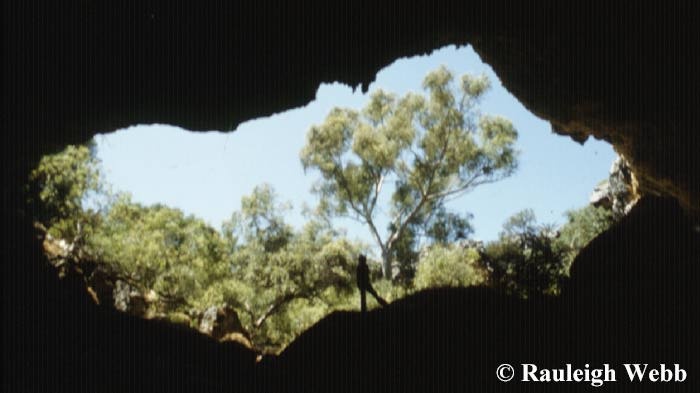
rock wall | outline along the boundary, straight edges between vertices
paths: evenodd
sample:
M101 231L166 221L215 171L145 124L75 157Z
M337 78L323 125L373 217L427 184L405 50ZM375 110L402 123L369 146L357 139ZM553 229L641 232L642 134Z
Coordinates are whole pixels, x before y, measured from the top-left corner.
M8 3L7 45L9 125L26 153L46 154L67 143L84 141L94 134L140 123L170 123L194 130L231 130L244 121L309 103L320 83L338 81L354 86L368 86L378 70L400 57L423 54L448 44L472 44L485 61L492 65L504 84L528 109L551 122L555 130L581 141L590 136L607 140L632 164L643 191L678 197L686 208L697 212L699 206L697 138L694 112L698 106L698 11L696 2L626 3L542 0L528 3L477 0L461 2L439 1L413 6L356 0L341 6L327 3L312 9L294 2L186 2L152 1L40 3Z
M471 44L487 63L491 64L506 88L534 113L550 121L556 131L579 141L591 136L607 140L630 162L642 193L674 197L689 215L698 218L700 181L696 111L699 105L698 2L616 2L543 0L531 2L485 1L433 1L410 7L406 3L365 1L329 2L312 8L306 3L290 2L124 1L114 2L84 1L46 2L10 0L4 5L4 40L3 207L6 238L3 245L6 391L164 391L168 389L219 391L251 386L250 353L217 346L201 338L175 332L169 327L146 323L102 311L56 279L42 255L31 224L34 207L25 205L24 182L41 155L59 150L65 144L87 141L94 134L140 123L170 123L194 130L232 130L242 121L307 104L321 82L337 81L366 88L378 70L399 57L423 54L448 44ZM686 286L672 289L673 299L697 294ZM536 330L512 338L535 339ZM636 225L649 225L655 232L653 220L641 220ZM216 361L234 365L221 370ZM622 236L621 241L632 242L640 239ZM631 243L618 245L623 249L636 247ZM515 305L510 309L527 311ZM429 297L440 304L440 297Z

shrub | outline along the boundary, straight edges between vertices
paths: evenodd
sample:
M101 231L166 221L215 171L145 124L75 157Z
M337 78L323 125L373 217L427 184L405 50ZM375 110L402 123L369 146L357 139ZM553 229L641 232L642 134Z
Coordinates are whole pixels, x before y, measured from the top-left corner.
M435 245L430 247L425 253L418 264L415 280L415 285L417 289L421 289L435 287L463 287L484 284L487 280L488 276L488 272L481 264L479 253L475 249L462 247L458 245L455 244L451 245Z

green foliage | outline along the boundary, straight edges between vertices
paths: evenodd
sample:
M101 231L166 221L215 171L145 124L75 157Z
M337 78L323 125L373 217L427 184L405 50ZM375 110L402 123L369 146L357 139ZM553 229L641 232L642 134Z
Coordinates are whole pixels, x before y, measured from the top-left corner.
M373 282L373 287L389 304L393 301L407 296L415 291L414 287L395 285L391 280L380 279ZM360 302L359 291L355 291L353 294L352 303L350 303L350 310L356 310ZM372 308L372 301L368 302L370 308Z
M419 260L420 254L417 249L420 241L420 229L419 225L409 225L402 236L396 241L391 252L391 258L398 267L398 275L393 277L393 281L398 284L405 286L411 286L415 275L415 268ZM393 229L389 228L390 232Z
M271 186L266 183L255 187L251 195L242 197L241 202L241 211L233 213L231 219L223 224L223 230L227 238L232 241L232 247L239 239L247 244L255 243L266 252L275 252L287 245L293 236L292 228L284 222L283 214L291 209L290 205L276 202L277 197Z
M434 243L445 245L467 239L474 231L470 221L474 217L469 213L462 215L452 212L447 211L444 207L441 207L433 212L424 225L427 238Z
M474 232L470 222L472 215L468 214L461 215L448 211L444 206L440 207L426 215L417 216L406 228L403 235L395 242L392 252L393 260L397 262L399 269L398 277L394 277L394 282L407 286L411 284L415 274L415 269L420 257L418 250L421 246L437 244L445 246L467 238ZM390 232L394 230L393 226L389 226ZM422 245L420 240L424 240Z
M225 238L230 239L229 247L232 251L230 262L235 280L246 284L246 290L229 290L222 300L236 305L246 313L244 320L257 344L268 349L278 347L299 332L298 328L317 318L330 303L332 298L348 294L353 290L355 264L353 256L359 254L359 246L339 237L325 222L311 219L299 232L286 224L279 213L289 207L278 202L272 187L264 185L256 188L251 195L243 198L240 212L234 213L231 220L224 224ZM292 317L298 319L300 324L290 325ZM292 309L299 313L290 315Z
M320 196L322 205L330 212L340 215L349 215L367 224L377 244L382 251L384 276L391 279L391 261L397 256L396 247L403 248L399 253L404 253L412 241L407 241L404 236L416 236L417 231L409 229L410 225L426 222L432 211L440 211L448 199L456 197L482 184L496 181L510 175L516 168L516 152L513 147L518 133L506 118L481 115L476 106L490 86L486 76L464 75L455 89L452 73L443 66L427 75L422 83L427 96L410 93L400 98L381 90L373 93L367 106L360 112L350 109L334 108L322 124L311 128L307 135L307 142L301 153L301 159L304 169L316 169L322 177L314 189ZM389 232L384 238L375 225L379 196L387 180L393 180L395 187L391 197Z
M559 241L562 248L567 249L566 258L566 265L570 266L573 260L583 247L587 245L591 240L610 227L614 221L612 210L601 207L597 207L590 205L584 207L576 210L570 210L566 212L567 223L561 227Z
M259 349L276 352L303 330L337 307L349 307L354 294L355 257L363 247L340 237L324 220L314 217L298 232L286 223L283 216L290 206L279 203L273 189L267 185L256 187L252 194L242 198L240 211L234 213L219 233L202 220L162 205L146 206L133 202L127 194L101 195L107 203L97 212L86 209L85 200L90 193L97 193L107 188L100 181L99 164L87 147L70 147L61 153L44 157L30 178L30 193L37 207L37 217L56 238L72 241L79 238L77 257L97 263L99 273L112 282L123 281L149 299L147 314L165 317L174 322L198 327L197 315L212 306L229 305L236 310L244 326Z
M524 297L540 294L558 294L560 281L566 273L564 251L557 242L556 233L550 225L538 225L533 210L527 209L514 215L506 221L498 240L487 245L484 252L484 260L492 271L491 278L493 285Z
M356 257L368 247L348 240L332 228L330 217L334 214L351 214L368 225L381 249L384 274L387 261L399 261L401 286L388 279L375 280L373 286L389 302L417 290L434 287L482 285L488 283L524 297L542 293L556 294L572 260L581 248L613 222L609 209L590 207L567 212L568 221L557 235L551 226L538 225L531 209L520 212L506 222L498 240L481 249L461 245L472 234L471 216L447 211L445 201L482 184L508 176L515 168L515 131L508 120L478 115L475 105L489 87L485 77L463 76L457 95L453 89L452 75L443 68L429 74L424 81L427 97L410 94L400 99L379 90L362 112L335 108L321 126L313 127L301 158L306 168L316 168L323 176L316 189L321 195L320 204L301 229L295 229L283 219L292 206L280 202L272 187L263 183L242 199L240 210L233 213L218 232L202 220L163 205L146 206L133 202L127 194L106 194L107 186L101 181L99 164L88 147L70 147L58 154L44 157L29 179L38 219L56 239L66 240L79 251L73 257L99 263L98 270L114 280L123 281L150 298L148 313L197 328L199 314L214 305L234 307L255 348L267 352L278 352L305 329L335 309L357 310L360 295L355 286ZM396 185L390 199L391 222L383 239L374 222L383 185L391 179ZM87 195L101 195L106 204L97 211L87 209ZM370 264L374 278L381 276L377 262Z
M215 279L226 275L227 269L225 262L226 245L220 235L203 221L192 216L185 216L180 210L158 205L148 207L132 202L128 196L120 195L107 211L100 225L88 242L90 253L96 259L109 266L116 275L146 291L153 290L165 301L174 302L180 305L191 305Z
M429 248L418 264L415 280L415 285L417 289L422 289L436 287L462 287L478 285L486 283L488 278L488 272L481 263L479 253L475 249L462 247L453 243L452 245L435 245Z
M48 229L49 233L56 238L63 238L71 242L82 233L95 218L93 213L84 209L84 197L90 192L100 192L100 180L99 163L88 146L69 146L60 153L44 156L37 167L30 173L29 184L29 198L35 209L35 219Z

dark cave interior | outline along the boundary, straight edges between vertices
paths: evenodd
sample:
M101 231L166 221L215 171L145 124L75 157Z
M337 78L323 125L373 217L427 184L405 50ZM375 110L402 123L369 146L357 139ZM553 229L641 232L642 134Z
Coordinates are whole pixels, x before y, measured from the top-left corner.
M359 1L315 7L297 3L160 1L104 3L83 0L57 3L11 2L5 5L4 242L5 391L464 391L468 390L517 391L523 385L498 383L493 374L497 363L525 361L556 365L562 362L680 362L691 375L686 383L673 385L674 391L698 391L698 285L700 178L697 145L699 11L696 2L622 3L537 1L528 3L495 1L433 2L415 6ZM55 152L67 144L84 142L95 134L135 124L168 123L194 130L231 130L244 121L308 103L320 83L336 81L366 87L379 69L400 57L426 53L447 44L468 44L496 71L506 88L534 113L551 122L554 130L579 142L590 136L608 141L630 162L644 197L626 219L590 243L574 262L570 288L558 299L515 300L479 290L425 292L363 319L351 312L331 315L299 338L282 355L256 364L252 353L234 344L219 344L209 338L157 322L140 320L96 307L70 278L59 280L43 258L31 225L32 207L25 204L24 185L29 171L44 154ZM616 390L667 391L665 384L619 384ZM527 385L537 391L560 391L556 385Z

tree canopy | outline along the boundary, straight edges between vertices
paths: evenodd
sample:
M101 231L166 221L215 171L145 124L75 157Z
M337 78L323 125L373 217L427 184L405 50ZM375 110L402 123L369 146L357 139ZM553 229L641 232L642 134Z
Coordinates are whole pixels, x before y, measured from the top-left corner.
M418 266L415 279L415 285L417 289L422 289L436 287L463 287L486 284L488 278L488 271L481 261L481 257L476 249L454 244L444 245L438 244L430 247L422 257Z
M526 297L538 294L558 294L560 279L566 275L564 253L557 240L557 234L552 225L538 224L533 211L528 208L511 216L504 224L498 240L486 245L484 253L484 261L492 272L491 279L494 286L502 288L509 292Z
M34 209L36 220L49 229L54 237L65 239L72 243L85 229L86 223L91 220L94 212L90 212L85 205L85 196L90 193L96 193L102 189L102 183L100 179L99 163L90 146L68 146L65 150L58 154L43 156L37 167L30 174L28 186L28 198Z
M169 303L166 310L182 310L193 305L209 285L226 275L228 268L225 263L226 250L224 242L218 232L207 225L203 220L190 216L185 216L180 210L161 205L145 206L132 202L128 195L119 195L111 205L87 242L91 257L108 266L115 277L137 287L143 292L153 291L165 302Z
M452 89L452 75L444 68L431 73L424 82L428 97L411 94L399 99L388 93L376 92L365 110L334 109L324 123L311 129L302 157L304 166L322 173L316 189L321 201L302 227L291 226L284 218L292 206L281 201L271 185L261 184L241 199L240 206L218 231L199 218L162 204L146 205L135 202L127 193L113 193L101 175L100 163L89 146L70 146L62 152L44 157L29 178L29 193L38 229L45 234L44 247L55 266L83 274L87 287L122 310L150 318L164 318L202 329L206 315L218 315L218 310L233 310L236 320L224 332L238 329L248 344L263 352L278 352L301 332L335 309L356 309L360 299L354 280L357 256L369 249L365 244L350 240L333 227L332 215L350 215L367 224L382 250L384 276L393 261L400 261L401 281L381 279L378 262L369 263L374 287L389 301L429 287L485 285L523 297L558 293L579 250L617 219L608 205L588 206L567 212L567 222L561 227L539 224L531 210L520 211L504 223L499 239L485 244L472 239L471 213L449 211L445 202L477 186L506 177L516 168L515 130L508 120L480 115L475 105L489 85L483 77L464 76L459 89ZM387 211L390 219L384 235L377 226L377 216ZM139 300L129 309L130 298ZM382 190L391 191L381 199Z
M491 85L486 76L463 75L455 87L454 75L444 67L427 74L423 82L424 95L409 93L402 97L380 90L375 91L363 111L335 107L322 124L311 127L307 135L307 142L301 153L303 168L317 170L322 177L313 190L319 194L324 210L334 214L351 216L366 224L382 253L384 277L392 277L392 262L396 248L413 225L429 222L433 213L442 211L445 202L486 183L494 182L512 174L517 165L517 153L513 147L518 135L511 122L503 117L483 115L478 109L479 102ZM387 182L394 182L388 210L390 222L388 233L384 234L377 226L378 205Z
M353 289L355 261L353 256L358 253L358 246L340 237L324 223L316 220L310 220L300 231L296 231L284 221L282 214L289 206L278 202L274 191L270 185L262 185L255 188L252 195L242 198L240 211L233 214L232 219L223 224L224 236L231 240L230 264L233 270L232 278L247 285L244 290L229 293L223 300L230 304L234 304L243 310L254 338L260 338L264 345L271 345L266 336L279 336L280 332L273 332L274 328L265 325L268 319L283 314L296 303L323 305L333 295L351 293ZM273 321L272 326L280 322Z

